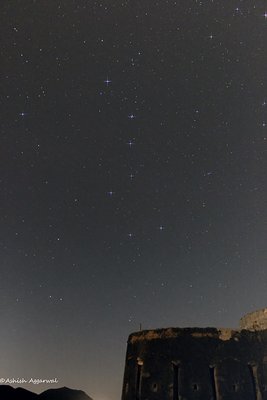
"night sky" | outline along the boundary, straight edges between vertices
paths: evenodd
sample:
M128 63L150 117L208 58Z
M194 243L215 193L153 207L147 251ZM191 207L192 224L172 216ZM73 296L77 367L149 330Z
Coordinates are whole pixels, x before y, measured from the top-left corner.
M239 319L244 313L267 306L267 216L266 153L267 131L267 5L265 0L202 0L2 0L0 18L1 55L0 72L1 120L0 197L0 378L58 378L59 385L82 389L96 400L115 400L120 399L127 337L132 331L159 327L210 326L237 327ZM49 385L25 385L29 389L36 392L48 389Z

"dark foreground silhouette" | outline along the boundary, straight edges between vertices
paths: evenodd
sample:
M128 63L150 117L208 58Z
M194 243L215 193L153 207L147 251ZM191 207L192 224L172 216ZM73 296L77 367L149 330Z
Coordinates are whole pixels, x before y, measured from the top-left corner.
M0 399L3 400L93 400L86 393L80 390L76 390L65 387L54 389L49 389L39 394L37 394L22 388L14 388L8 385L0 385Z

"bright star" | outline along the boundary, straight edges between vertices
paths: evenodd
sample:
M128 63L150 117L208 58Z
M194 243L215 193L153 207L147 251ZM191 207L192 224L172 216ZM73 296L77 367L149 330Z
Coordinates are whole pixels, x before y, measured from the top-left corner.
M106 86L110 86L108 85L113 81L109 80L108 76L104 82L105 84L106 82Z
M128 143L126 143L130 146L128 147L133 147L131 146L135 143L131 140L130 139Z
M236 9L235 7L235 12L238 13L242 15L242 12L240 8L238 6Z
M129 115L128 116L129 119L134 119L135 117L135 115L133 114L131 114Z
M25 112L22 112L18 114L23 117L24 116L27 114Z

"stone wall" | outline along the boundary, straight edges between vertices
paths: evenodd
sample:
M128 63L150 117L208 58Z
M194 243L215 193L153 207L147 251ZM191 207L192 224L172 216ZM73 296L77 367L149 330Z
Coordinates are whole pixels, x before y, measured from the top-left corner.
M123 400L267 400L267 331L232 330L211 328L171 328L138 332L131 334L128 341L122 397Z
M240 323L240 327L241 329L254 330L262 330L267 329L267 310L265 307L264 309L252 312L248 314L241 318Z

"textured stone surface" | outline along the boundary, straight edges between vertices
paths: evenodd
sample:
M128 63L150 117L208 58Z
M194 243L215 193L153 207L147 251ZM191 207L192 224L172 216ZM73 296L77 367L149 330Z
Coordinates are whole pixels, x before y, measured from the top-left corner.
M169 328L155 330L143 331L131 334L128 341L122 397L122 400L218 400L267 400L267 331L255 331L208 328Z
M241 329L254 330L263 330L267 329L267 308L264 308L264 309L252 312L247 314L243 317L241 318L240 323L240 327Z

